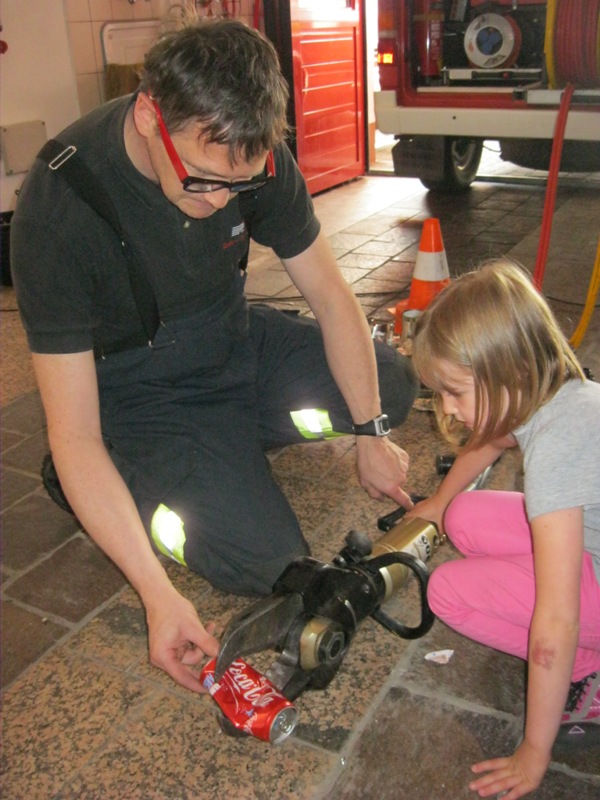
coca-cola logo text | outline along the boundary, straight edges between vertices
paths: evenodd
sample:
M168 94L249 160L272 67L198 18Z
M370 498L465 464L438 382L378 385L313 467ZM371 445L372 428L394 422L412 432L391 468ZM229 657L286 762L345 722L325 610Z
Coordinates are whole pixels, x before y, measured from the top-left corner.
M258 683L246 673L247 665L242 661L234 661L227 670L232 682L232 690L242 695L243 698L254 706L260 708L264 708L273 702L279 695L276 689L270 685L265 680Z

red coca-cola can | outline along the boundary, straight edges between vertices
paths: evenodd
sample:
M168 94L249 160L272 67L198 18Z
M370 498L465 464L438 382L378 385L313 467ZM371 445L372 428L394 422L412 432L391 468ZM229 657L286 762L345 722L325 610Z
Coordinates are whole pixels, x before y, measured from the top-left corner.
M275 688L267 678L241 659L234 661L226 671L220 681L216 681L214 675L216 659L212 659L203 668L200 677L200 681L217 703L226 717L235 728L262 740L275 744L281 742L291 734L297 723L297 712L291 702Z

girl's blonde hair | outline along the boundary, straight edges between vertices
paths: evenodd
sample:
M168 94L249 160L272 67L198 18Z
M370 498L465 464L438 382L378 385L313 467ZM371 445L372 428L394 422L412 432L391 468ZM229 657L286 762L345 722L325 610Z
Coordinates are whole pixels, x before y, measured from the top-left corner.
M582 369L547 303L533 286L529 277L517 264L505 258L484 263L480 268L457 278L439 295L419 320L413 344L413 362L422 381L434 390L436 415L441 429L450 441L459 443L459 435L454 419L443 414L440 392L444 387L439 371L439 361L443 360L471 371L474 379L476 411L474 429L464 449L479 447L508 434L527 421L538 408L552 398L565 382L574 378L585 379ZM481 425L484 407L488 419Z

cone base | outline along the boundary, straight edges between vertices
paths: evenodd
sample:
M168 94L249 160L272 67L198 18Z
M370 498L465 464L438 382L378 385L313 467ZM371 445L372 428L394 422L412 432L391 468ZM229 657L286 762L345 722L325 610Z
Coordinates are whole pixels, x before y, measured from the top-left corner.
M435 298L444 288L450 284L450 278L446 278L438 281L424 281L417 279L413 279L410 294L407 303L407 309L425 310Z
M402 316L405 311L410 310L415 310L424 311L441 291L450 284L450 278L439 281L421 281L417 279L413 279L409 298L399 301L396 305L393 312L395 317L394 328L394 332L399 335L402 331Z

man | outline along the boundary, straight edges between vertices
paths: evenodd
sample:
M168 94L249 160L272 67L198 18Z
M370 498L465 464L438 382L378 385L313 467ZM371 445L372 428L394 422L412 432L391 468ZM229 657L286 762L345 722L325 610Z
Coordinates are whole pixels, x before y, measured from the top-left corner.
M15 284L47 419L50 447L63 490L82 525L138 590L147 612L151 660L189 690L201 690L187 666L219 651L212 626L203 627L192 605L173 588L155 551L168 554L225 590L243 594L266 594L290 559L309 552L294 514L269 473L264 450L318 435L304 411L325 430L350 433L357 424L357 455L360 480L370 496L412 505L403 489L409 457L382 435L382 409L396 426L405 419L417 389L410 365L391 348L379 348L377 362L364 315L340 273L318 224L303 181L285 144L287 92L273 47L254 30L235 20L207 21L165 37L148 53L140 91L93 111L59 135L61 154L48 164L39 158L24 185L12 226ZM312 310L319 325L264 307L246 307L242 274L250 232L254 240L272 247ZM65 178L64 166L74 152L94 174L86 182L99 180L113 203L124 233L121 238ZM147 335L147 309L154 301L158 309L159 329Z

